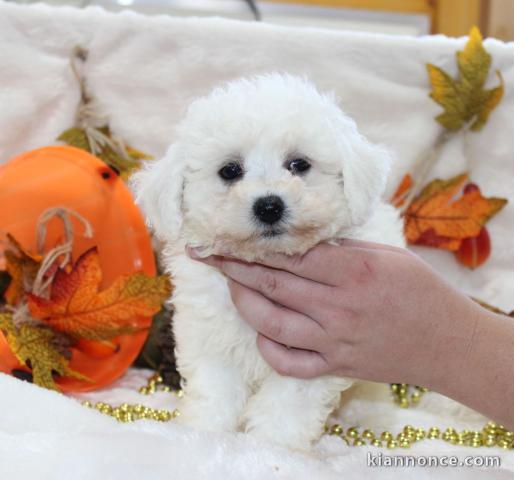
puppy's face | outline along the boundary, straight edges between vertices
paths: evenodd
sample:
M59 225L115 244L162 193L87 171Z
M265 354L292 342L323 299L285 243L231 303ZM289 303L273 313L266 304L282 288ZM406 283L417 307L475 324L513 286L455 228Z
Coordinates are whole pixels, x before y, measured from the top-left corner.
M138 199L158 234L166 240L173 241L180 236L190 245L204 247L206 255L220 249L230 250L244 259L253 259L267 252L302 253L321 241L344 235L344 231L366 220L383 187L389 163L387 154L366 142L358 133L354 123L339 110L331 97L321 95L304 80L291 76L269 75L233 83L192 104L178 131L178 139L164 158L134 178Z
M325 128L322 118L315 118L307 112L270 109L269 113L251 111L259 105L253 105L234 113L215 125L206 125L201 136L206 140L188 143L187 147L191 160L185 175L183 198L183 233L189 242L206 247L216 246L229 249L244 258L268 251L288 253L302 252L324 239L334 237L338 230L351 223L349 210L343 194L343 178L340 164L335 156L333 134ZM208 136L209 128L222 130L213 138Z

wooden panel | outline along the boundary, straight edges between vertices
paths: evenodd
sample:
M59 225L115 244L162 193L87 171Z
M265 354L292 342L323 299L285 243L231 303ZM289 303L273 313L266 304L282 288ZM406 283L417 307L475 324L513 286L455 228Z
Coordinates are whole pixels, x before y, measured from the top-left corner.
M382 11L410 13L418 13L431 14L433 11L433 0L264 0L275 3L284 3L324 7L349 8Z
M261 0L271 2L324 7L349 8L376 11L385 11L389 12L426 14L430 17L432 33L440 33L450 36L463 36L468 34L470 29L474 25L479 26L485 35L488 29L489 3L500 2L508 6L508 14L497 13L497 18L502 18L496 35L503 39L505 33L514 29L512 18L513 19L514 0Z
M498 38L507 41L514 41L514 0L489 0L489 7L487 27L488 36Z
M481 0L437 0L436 7L436 12L433 27L433 33L441 33L450 36L460 36L467 35L470 29L475 24L483 29L484 27L481 22L482 6Z

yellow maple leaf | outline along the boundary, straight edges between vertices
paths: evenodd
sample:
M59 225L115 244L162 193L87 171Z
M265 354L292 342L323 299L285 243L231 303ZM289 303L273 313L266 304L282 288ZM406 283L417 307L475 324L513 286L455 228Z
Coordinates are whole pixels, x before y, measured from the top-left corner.
M7 238L9 243L8 249L4 253L6 261L6 270L11 278L9 285L4 294L5 299L8 304L13 305L17 304L24 294L30 289L39 269L42 260L41 256L32 254L26 251L11 234L7 234Z
M405 212L405 235L409 243L413 244L426 245L453 251L459 248L463 239L477 236L484 225L489 219L505 206L507 200L499 198L486 198L482 196L479 190L465 192L460 198L454 199L455 195L461 190L468 178L465 173L446 180L436 179L429 183L413 201Z
M86 381L90 381L87 377L71 369L68 360L63 353L62 348L55 344L55 333L47 327L30 323L23 323L19 328L15 326L10 312L0 313L0 329L4 334L11 350L21 364L30 368L33 376L33 382L38 385L53 390L57 390L53 374L75 378Z
M167 299L171 292L171 285L167 276L152 277L139 273L120 277L106 290L99 292L102 275L97 248L92 248L82 255L69 273L61 270L56 273L51 288L50 300L28 294L29 309L33 317L41 319L54 330L67 334L76 339L107 340L122 334L137 331L148 326L146 320L160 310L163 301Z
M471 122L471 130L478 131L484 126L491 112L498 104L503 97L504 89L504 82L500 71L496 71L501 85L492 89L484 89L491 65L491 55L484 49L481 34L477 27L473 27L470 32L468 41L463 51L457 52L457 61L459 73L459 79L454 79L442 69L432 64L427 64L430 82L432 86L431 98L444 108L444 112L435 118L439 123L449 130L456 131Z

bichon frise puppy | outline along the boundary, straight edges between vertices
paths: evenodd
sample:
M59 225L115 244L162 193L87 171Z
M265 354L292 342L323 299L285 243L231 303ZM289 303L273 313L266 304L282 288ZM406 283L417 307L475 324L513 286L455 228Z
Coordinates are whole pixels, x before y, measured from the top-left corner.
M330 376L309 380L284 377L272 370L261 357L256 345L256 333L240 316L231 301L226 279L219 271L189 258L185 251L185 245L202 247L206 256L221 246L245 261L257 260L268 253L302 254L318 243L343 238L355 238L403 246L402 228L396 210L380 201L390 164L389 155L360 135L354 122L339 109L332 96L320 94L307 80L288 75L270 74L232 82L193 102L178 129L176 139L164 157L135 175L133 184L138 201L155 233L165 243L163 259L175 285L172 302L176 309L173 326L178 370L184 379L185 396L180 418L186 423L203 429L233 431L240 429L288 447L305 449L320 435L328 416L337 403L341 392L350 386L351 380Z

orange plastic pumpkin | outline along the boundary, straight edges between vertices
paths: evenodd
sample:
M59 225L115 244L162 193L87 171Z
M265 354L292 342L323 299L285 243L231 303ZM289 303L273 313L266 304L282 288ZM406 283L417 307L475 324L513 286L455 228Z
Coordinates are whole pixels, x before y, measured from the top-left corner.
M89 221L93 228L93 238L82 237L83 225L74 219L75 233L73 256L74 260L92 246L97 246L103 273L103 288L107 287L120 275L141 271L155 276L155 261L150 238L142 217L129 190L116 173L97 158L82 150L67 146L49 146L20 155L0 167L0 230L11 233L29 251L36 252L36 222L41 213L50 207L65 206L79 213ZM62 391L86 391L106 386L122 375L138 355L147 337L147 331L141 331L134 334L121 336L113 340L116 349L94 342L81 342L73 349L70 367L91 379L93 383L62 377L56 381ZM0 332L0 371L10 373L21 366L10 350L4 337ZM63 238L62 224L57 220L51 220L48 225L46 248L56 245ZM140 327L150 326L151 318L140 319Z

